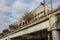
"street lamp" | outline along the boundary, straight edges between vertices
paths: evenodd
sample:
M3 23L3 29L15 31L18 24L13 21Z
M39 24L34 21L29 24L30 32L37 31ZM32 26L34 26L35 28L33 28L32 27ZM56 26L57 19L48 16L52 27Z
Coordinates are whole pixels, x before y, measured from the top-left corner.
M43 0L43 4L41 1L41 5L43 5L44 7L44 14L46 17L45 11L45 2L47 1Z
M43 0L44 4L44 13L46 17L45 10L45 0Z
M51 12L52 10L52 0L50 0L51 8Z

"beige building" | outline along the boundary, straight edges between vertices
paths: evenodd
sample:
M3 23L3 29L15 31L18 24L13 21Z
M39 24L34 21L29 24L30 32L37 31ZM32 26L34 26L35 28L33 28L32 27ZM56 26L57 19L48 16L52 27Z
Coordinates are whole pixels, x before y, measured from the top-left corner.
M14 25L18 25L20 27L24 26L32 22L34 21L32 20L36 20L43 17L44 15L44 7L40 8L37 9L39 10L35 10L28 13L27 11L20 20L21 21L19 21ZM46 5L45 8L45 14L48 15L48 13L51 9L52 8Z
M36 18L36 19L41 18L44 16L44 7L41 8L35 11L37 12L35 13L34 14ZM51 9L51 7L47 6L45 6L45 12L46 16Z
M20 21L19 21L14 25L18 25L16 26L20 27Z
M28 24L28 23L33 21L34 20L41 18L44 16L44 7L41 7L43 8L39 8L38 10L33 11L29 13L26 13L22 18L20 22L21 22L21 26ZM51 9L52 8L46 5L45 8L45 14L48 15L48 13Z

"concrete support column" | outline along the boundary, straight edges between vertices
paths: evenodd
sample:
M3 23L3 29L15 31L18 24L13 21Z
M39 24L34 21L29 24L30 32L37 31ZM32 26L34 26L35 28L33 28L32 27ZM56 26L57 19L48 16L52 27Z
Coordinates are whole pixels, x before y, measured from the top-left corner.
M11 40L9 37L7 40Z
M52 40L60 40L60 36L58 35L60 35L58 30L52 30Z
M51 40L50 35L50 33L48 33L48 40Z
M52 28L52 40L60 40L60 38L59 34L60 36L59 31L57 24L58 23L57 20L57 16L55 16L50 20L54 20L52 21L51 22L52 26L51 30Z

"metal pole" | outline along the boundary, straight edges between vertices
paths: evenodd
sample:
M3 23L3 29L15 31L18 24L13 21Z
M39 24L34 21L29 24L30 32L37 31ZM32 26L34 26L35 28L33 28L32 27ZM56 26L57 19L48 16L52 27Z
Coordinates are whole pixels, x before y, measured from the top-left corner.
M52 10L52 0L50 0L51 6L51 12Z
M43 0L44 6L44 14L46 17L45 10L45 0Z

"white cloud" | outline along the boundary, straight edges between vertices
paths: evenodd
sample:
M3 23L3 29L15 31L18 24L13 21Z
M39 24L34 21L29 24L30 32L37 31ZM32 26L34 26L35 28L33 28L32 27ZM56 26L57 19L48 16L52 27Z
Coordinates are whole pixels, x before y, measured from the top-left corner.
M1 3L5 4L7 1L8 0L0 0L0 4Z
M18 10L22 9L28 6L28 4L21 2L18 0L12 5L12 8L17 11Z
M16 22L14 21L20 20L21 17L27 9L26 9L28 6L28 4L24 3L19 0L16 0L11 7L11 12L13 17L14 15L14 18L10 21L12 22Z
M39 4L34 1L35 2L33 2L29 5L29 9L27 10L31 11L35 9L38 5L41 5Z
M44 0L34 0L38 3L39 3L43 1Z
M5 14L9 12L10 12L10 8L6 6L6 1L8 0L0 0L0 28L1 32L4 28L9 28L7 27L8 23L5 21L8 21L8 16L7 18Z
M2 12L6 13L4 12L9 12L9 10L10 12L9 7L5 6L4 4L0 4L0 14Z

